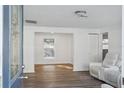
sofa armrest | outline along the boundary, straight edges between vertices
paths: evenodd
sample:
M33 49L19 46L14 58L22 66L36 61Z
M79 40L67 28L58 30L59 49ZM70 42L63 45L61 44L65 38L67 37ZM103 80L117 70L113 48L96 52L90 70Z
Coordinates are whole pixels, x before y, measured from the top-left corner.
M89 64L91 65L89 66L94 66L92 65L98 66L102 66L102 63L98 62L93 62Z
M103 68L104 77L104 81L109 81L115 83L119 85L120 81L119 83L120 79L120 77L121 73L118 67L116 66L112 66L108 68Z
M119 67L115 66L110 66L108 67L101 67L104 68L105 70L118 71L120 70Z
M102 63L94 62L95 63L90 63L89 66L90 75L91 75L99 79L99 71L102 66Z

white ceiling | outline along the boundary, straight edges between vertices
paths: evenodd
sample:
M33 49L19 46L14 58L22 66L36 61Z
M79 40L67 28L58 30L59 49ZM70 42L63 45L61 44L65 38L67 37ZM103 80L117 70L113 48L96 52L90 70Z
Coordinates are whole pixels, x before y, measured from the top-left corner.
M37 22L37 24L35 25L42 26L47 26L64 27L78 27L91 28L95 28L107 26L112 25L121 25L122 18L121 7L122 6L113 5L105 6L101 5L97 6L93 5L66 5L68 6L62 5L49 5L45 6L41 5L40 6L36 5L32 6L24 6L24 19L31 20L36 20ZM87 12L88 17L86 18L81 18L74 14L74 12L77 10L86 10Z

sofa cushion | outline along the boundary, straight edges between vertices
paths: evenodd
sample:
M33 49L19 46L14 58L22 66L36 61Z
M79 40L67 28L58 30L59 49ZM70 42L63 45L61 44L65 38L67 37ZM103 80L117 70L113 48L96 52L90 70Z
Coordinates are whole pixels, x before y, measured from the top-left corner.
M120 74L119 68L115 66L109 68L105 68L104 71L104 81L117 82L118 82L118 78Z
M111 53L107 53L105 58L103 62L103 67L108 67L113 66L117 63L118 59L118 54Z

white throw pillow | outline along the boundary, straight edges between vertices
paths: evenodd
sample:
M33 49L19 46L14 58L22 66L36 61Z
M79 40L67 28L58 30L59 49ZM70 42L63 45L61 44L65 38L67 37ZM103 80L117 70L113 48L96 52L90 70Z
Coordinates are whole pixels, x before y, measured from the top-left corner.
M103 62L103 67L107 67L114 66L117 62L118 58L118 54L108 53L107 53L105 58Z

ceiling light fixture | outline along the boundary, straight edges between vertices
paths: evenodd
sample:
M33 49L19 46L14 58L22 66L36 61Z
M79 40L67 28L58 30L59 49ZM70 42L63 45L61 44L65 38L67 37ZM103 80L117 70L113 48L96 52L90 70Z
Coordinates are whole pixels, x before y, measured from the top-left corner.
M82 17L89 17L87 15L87 11L83 10L78 11L80 10L74 12L77 16Z

